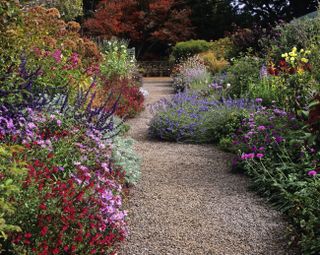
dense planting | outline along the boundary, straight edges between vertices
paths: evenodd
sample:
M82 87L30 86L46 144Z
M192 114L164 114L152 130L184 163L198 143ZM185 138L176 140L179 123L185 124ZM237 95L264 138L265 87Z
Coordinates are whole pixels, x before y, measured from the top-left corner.
M2 254L116 254L118 245L128 236L126 221L127 213L124 209L123 202L128 192L128 185L138 182L140 172L139 161L132 148L133 142L119 135L124 132L123 120L115 116L133 116L143 109L144 96L140 90L140 84L134 74L136 62L127 55L126 45L119 43L120 48L110 47L101 52L94 42L80 37L78 33L80 26L77 22L63 22L57 9L47 9L40 7L27 8L21 11L14 1L1 1L1 11L12 19L5 18L0 20L1 25L0 98L0 214L0 249Z

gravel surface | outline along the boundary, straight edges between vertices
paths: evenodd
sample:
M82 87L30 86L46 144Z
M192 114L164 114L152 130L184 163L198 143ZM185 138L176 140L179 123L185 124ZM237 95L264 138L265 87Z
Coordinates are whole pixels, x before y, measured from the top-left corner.
M286 247L285 233L287 225L280 213L272 209L264 203L263 199L248 191L248 180L245 176L238 174L232 174L229 168L231 156L209 145L193 145L151 141L147 137L147 125L151 117L150 113L146 110L138 117L130 121L131 129L129 135L137 140L135 147L143 160L142 167L142 178L139 184L133 189L128 208L129 214L129 238L118 255L141 255L145 254L160 255L255 255L274 255L295 254ZM146 103L152 103L172 93L169 79L149 79L144 81L144 86L150 93Z

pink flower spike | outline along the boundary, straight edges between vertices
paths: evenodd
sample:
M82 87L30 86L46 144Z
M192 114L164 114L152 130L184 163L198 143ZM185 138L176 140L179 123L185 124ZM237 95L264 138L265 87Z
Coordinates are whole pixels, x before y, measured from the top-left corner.
M317 175L317 171L313 170L312 170L308 172L308 175L311 177L315 177Z

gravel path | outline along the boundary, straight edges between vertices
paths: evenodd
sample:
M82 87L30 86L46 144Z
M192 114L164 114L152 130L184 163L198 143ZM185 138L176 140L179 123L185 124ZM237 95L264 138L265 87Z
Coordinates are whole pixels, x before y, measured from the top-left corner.
M132 196L129 201L129 226L130 236L119 255L240 255L249 255L266 254L274 255L295 254L287 249L284 234L286 230L286 224L280 213L272 209L253 193L248 192L248 179L244 176L230 173L229 163L231 156L209 145L192 145L161 142L147 140L147 124L151 117L147 110L137 118L130 120L131 130L129 135L137 140L135 148L143 159L142 168L142 178L140 182L133 190ZM149 91L150 95L147 99L147 104L154 102L172 93L169 80L149 80L144 81L144 87Z

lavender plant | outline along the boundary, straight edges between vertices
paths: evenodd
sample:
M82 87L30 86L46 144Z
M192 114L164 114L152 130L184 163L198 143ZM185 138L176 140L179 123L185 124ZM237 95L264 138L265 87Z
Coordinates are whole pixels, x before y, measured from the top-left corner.
M150 110L154 115L149 125L149 132L150 136L161 139L182 142L193 142L197 143L212 142L217 142L225 135L232 132L240 122L242 116L247 114L248 112L253 111L259 106L252 100L246 99L224 99L218 100L210 98L203 98L197 94L193 93L177 93L171 100L163 99L157 103L150 106ZM229 129L225 127L229 125Z

